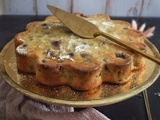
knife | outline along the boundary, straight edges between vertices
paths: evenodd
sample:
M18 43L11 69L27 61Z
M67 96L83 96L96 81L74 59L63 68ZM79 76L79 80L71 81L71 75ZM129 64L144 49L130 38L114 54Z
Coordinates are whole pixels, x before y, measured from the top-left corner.
M160 64L160 60L158 58L151 56L151 55L141 51L138 49L128 45L117 38L116 38L113 36L107 33L105 33L99 30L98 27L93 24L89 22L88 21L76 16L75 15L58 8L48 5L47 4L48 9L65 25L69 28L72 32L81 37L88 38L93 38L101 35L101 36L105 37L114 42L128 49L138 53L150 60L156 63Z

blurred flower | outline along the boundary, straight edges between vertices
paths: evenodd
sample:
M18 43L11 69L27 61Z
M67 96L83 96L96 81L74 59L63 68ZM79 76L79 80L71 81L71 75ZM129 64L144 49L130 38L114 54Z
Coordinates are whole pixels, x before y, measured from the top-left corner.
M144 23L139 27L139 30L138 28L137 22L134 20L132 20L131 27L136 30L138 30L144 33L144 35L147 39L148 38L154 35L153 33L155 29L155 26L152 27L144 31L144 30L146 26L146 24Z

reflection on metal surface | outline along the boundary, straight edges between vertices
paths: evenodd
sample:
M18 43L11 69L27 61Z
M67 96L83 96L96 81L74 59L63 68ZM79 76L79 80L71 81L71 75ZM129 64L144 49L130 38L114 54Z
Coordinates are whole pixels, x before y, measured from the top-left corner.
M0 68L1 74L5 81L9 83L10 85L24 94L34 99L49 103L65 105L70 106L80 107L84 107L99 106L112 104L129 98L135 95L149 87L157 78L159 75L160 67L154 63L146 59L146 68L144 75L143 80L138 80L141 82L139 83L138 83L134 80L139 79L135 76L139 73L138 72L133 75L131 82L128 83L124 85L113 85L105 83L99 87L92 90L86 91L78 91L74 90L69 87L65 86L55 87L55 88L42 85L38 84L35 80L35 76L34 75L30 75L19 73L17 71L16 63L16 59L14 51L14 45L13 40L6 45L2 51L1 56L0 56L2 60L0 64L1 68L1 70ZM159 55L157 49L147 40L146 39L146 43L148 47L148 53L153 54L157 57L159 57Z

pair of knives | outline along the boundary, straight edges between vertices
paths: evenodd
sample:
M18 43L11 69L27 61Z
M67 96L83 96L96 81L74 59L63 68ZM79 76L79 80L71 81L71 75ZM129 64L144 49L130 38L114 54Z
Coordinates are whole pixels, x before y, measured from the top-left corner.
M88 38L93 38L101 35L101 36L105 37L114 42L128 49L138 53L150 60L156 63L160 64L160 60L155 57L151 56L151 55L141 51L138 49L128 45L129 44L124 43L120 40L107 33L105 33L101 31L93 24L89 22L88 21L76 16L75 15L60 9L49 5L47 5L48 9L65 25L74 33L81 37Z

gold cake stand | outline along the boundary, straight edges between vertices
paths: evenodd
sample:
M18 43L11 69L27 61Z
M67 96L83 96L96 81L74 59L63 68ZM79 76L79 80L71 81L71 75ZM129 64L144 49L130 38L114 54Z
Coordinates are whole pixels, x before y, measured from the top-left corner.
M20 73L17 72L16 61L15 53L14 42L12 39L3 49L1 52L0 57L0 69L1 77L9 84L14 88L16 89L25 95L37 100L48 103L52 103L52 104L68 106L77 107L91 107L102 106L116 103L127 99L132 97L145 90L155 82L158 77L160 73L160 66L155 63L150 61L150 60L145 59L146 65L145 72L143 78L143 82L136 86L132 85L132 86L132 88L126 91L124 91L127 87L131 85L125 84L127 85L114 85L114 87L108 84L104 84L101 86L92 90L88 91L77 91L70 88L66 86L57 87L55 88L41 85L37 83L36 83L34 75L28 75ZM159 58L159 53L155 46L150 42L148 40L144 40L147 46L147 53L151 54L157 58Z

